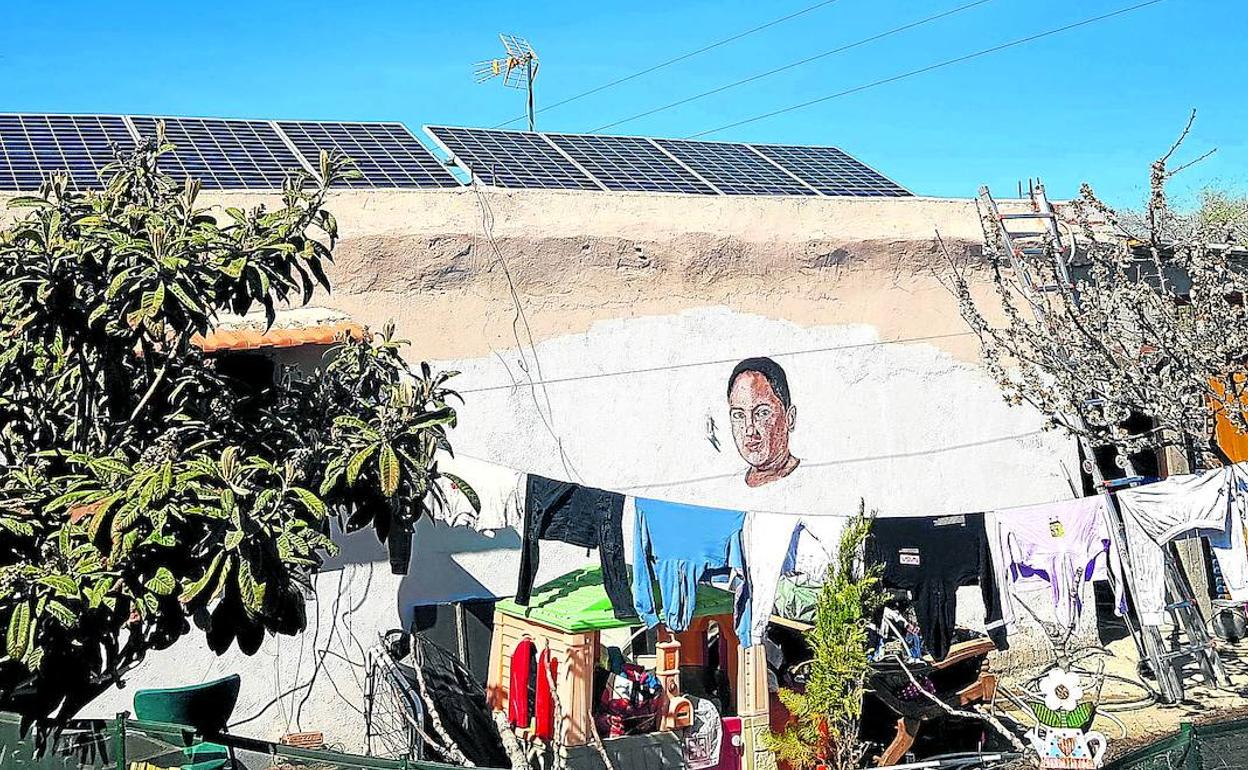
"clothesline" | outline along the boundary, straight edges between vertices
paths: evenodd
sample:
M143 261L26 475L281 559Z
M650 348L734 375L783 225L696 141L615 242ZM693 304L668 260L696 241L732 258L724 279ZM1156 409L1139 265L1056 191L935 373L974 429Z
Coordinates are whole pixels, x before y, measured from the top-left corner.
M1013 504L1006 507L985 508L974 510L934 513L930 512L909 512L882 514L878 518L922 518L954 516L988 512L1006 512L1040 505L1055 504L1080 499L1086 496L1078 496L1055 500L1042 500L1037 502ZM743 505L736 508L763 514L815 518L834 518L849 519L855 517L858 513L797 511L777 510L757 506ZM583 487L621 495L630 498L661 499L645 494L645 490L676 485L671 483L641 484L630 485L619 489L612 489L568 481ZM540 474L516 468L472 455L456 453L453 458L471 460L526 475L532 475L554 478L546 474ZM838 463L843 461L830 461L823 463L803 463L809 467L818 467ZM1044 431L1036 431L1006 438L1017 439L1039 434ZM691 480L696 481L714 480L722 477L713 476ZM1116 494L1110 490L1093 495ZM464 478L471 485L472 479ZM871 459L887 459L883 458L866 458Z

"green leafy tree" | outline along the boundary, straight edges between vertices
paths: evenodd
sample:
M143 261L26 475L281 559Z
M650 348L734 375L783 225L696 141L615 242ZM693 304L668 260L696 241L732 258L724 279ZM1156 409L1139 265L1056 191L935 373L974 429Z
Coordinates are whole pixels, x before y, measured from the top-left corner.
M107 169L102 190L77 192L60 176L47 181L38 195L13 199L17 219L0 231L0 705L31 718L68 718L154 650L167 647L198 625L218 654L234 644L250 655L269 633L295 634L305 627L304 591L324 554L333 550L328 521L336 515L346 531L372 526L381 539L403 544L415 519L441 503L435 450L451 450L447 431L456 423L446 374L407 365L391 327L378 337L344 338L311 375L253 383L196 346L197 335L211 333L219 313L263 309L271 323L279 307L307 303L317 288L330 289L324 270L337 237L337 223L324 206L328 185L349 172L343 158L321 155L321 185L295 174L284 184L279 207L208 209L197 204L199 184L177 185L159 170L157 159L171 148L160 138Z
M806 636L813 653L805 689L801 691L782 688L778 696L793 717L785 730L770 736L769 745L780 760L796 770L807 770L820 766L838 770L861 767L867 746L858 738L866 678L869 672L868 645L869 621L882 602L882 592L876 570L871 569L862 574L855 574L855 557L869 532L874 517L861 510L849 521L842 534L836 561L831 567L817 598L814 629Z

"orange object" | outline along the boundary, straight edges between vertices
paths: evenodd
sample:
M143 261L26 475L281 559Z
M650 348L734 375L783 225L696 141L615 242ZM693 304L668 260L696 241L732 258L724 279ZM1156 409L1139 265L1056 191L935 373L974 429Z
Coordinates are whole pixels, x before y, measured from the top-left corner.
M349 321L340 321L299 328L271 328L267 330L251 329L215 330L206 335L195 335L191 342L206 353L228 350L236 351L269 348L284 348L305 345L329 345L345 337L361 340L364 336L364 328L360 324Z
M322 732L317 731L315 732L299 732L287 734L281 737L280 744L302 748L311 749L320 749L324 747L324 737Z
M681 654L681 645L679 641L672 640L664 642L659 642L656 646L656 675L661 676L679 673Z
M1215 405L1215 437L1218 444L1228 456L1232 462L1240 462L1248 460L1248 434L1240 433L1228 417L1224 408ZM1224 387L1221 382L1215 381L1211 382L1211 386L1220 396L1224 391ZM1244 408L1248 412L1248 399L1245 399Z
M681 696L669 697L666 714L663 719L663 730L685 729L693 725L693 704L688 698Z

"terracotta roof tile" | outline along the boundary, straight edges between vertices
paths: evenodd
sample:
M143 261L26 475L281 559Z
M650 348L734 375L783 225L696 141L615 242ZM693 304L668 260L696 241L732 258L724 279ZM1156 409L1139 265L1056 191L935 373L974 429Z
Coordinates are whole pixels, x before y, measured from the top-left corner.
M305 327L291 328L273 327L267 330L255 329L217 329L206 335L196 335L192 342L206 352L235 351L331 344L337 340L348 336L355 339L361 339L366 335L362 325L351 321L335 321Z

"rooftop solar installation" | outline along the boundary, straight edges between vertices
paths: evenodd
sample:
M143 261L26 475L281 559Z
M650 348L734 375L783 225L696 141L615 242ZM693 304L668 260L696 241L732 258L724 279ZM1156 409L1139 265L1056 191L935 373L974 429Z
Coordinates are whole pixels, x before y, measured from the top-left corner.
M546 137L607 188L618 191L666 192L697 194L718 194L716 190L662 150L651 140L638 137L623 137L546 133Z
M335 182L335 186L360 189L461 188L460 178L401 123L243 120L217 118L85 115L0 114L0 191L33 191L53 172L68 172L72 185L80 189L100 186L103 168L144 139L154 138L160 121L174 150L160 157L160 167L176 179L195 177L208 190L277 190L288 177L302 171L318 178L320 150L340 151L353 161L359 177ZM520 131L426 125L427 136L462 170L486 185L515 188L727 195L888 197L911 196L909 191L837 148Z
M400 123L338 123L295 121L278 121L277 125L312 167L318 169L320 149L338 150L353 160L361 177L340 181L336 186L359 188L393 187L404 188L445 188L462 186L455 176Z
M131 151L136 144L121 116L0 115L0 190L17 191L36 191L42 182L54 172L68 172L71 184L78 189L101 187L100 171L116 158L116 151Z
M824 195L862 197L897 197L910 196L910 192L835 147L819 147L754 144L753 148L788 170Z
M816 191L807 186L754 151L747 145L741 144L669 139L655 139L656 143L717 188L725 195L817 195Z
M426 132L466 171L488 185L518 188L599 190L600 185L540 134L527 132L433 126L425 126Z
M266 121L165 117L132 117L134 127L142 138L155 138L158 120L165 121L165 139L174 146L174 150L162 156L158 163L162 170L179 180L189 176L200 180L205 189L279 189L285 179L305 170L302 160L294 154L271 124Z

